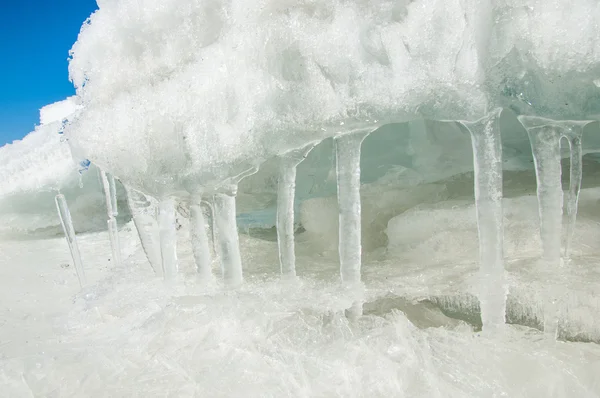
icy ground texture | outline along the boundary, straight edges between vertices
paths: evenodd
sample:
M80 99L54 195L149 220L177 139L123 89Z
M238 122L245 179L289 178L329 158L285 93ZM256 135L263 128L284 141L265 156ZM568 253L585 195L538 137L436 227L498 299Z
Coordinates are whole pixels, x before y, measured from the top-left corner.
M568 4L560 0L507 1L503 0L332 1L218 0L188 1L171 0L119 1L104 0L83 28L73 48L70 73L84 108L78 119L66 129L75 153L87 158L134 187L156 196L211 187L273 156L337 134L360 130L371 130L383 124L427 117L431 119L478 120L498 105L509 106L521 113L541 115L554 118L585 118L599 113L598 88L594 83L600 63L600 30L595 23L600 15L600 5L592 0L583 0Z
M351 301L338 286L338 261L315 255L315 247L308 241L298 242L298 272L303 281L294 285L283 284L278 277L277 243L242 235L241 241L248 282L237 292L197 285L191 250L185 227L179 231L179 254L185 281L169 289L152 274L132 223L121 228L125 262L119 269L111 265L109 241L107 233L86 234L78 239L92 287L80 293L64 239L0 242L0 383L3 395L14 397L45 396L76 397L126 396L133 397L335 396L378 397L395 396L438 397L493 396L530 397L593 397L599 394L600 349L596 343L549 342L536 330L513 325L502 338L489 339L479 335L464 309L471 304L467 298L456 296L453 290L478 268L475 264L463 265L451 254L446 267L420 267L418 262L397 261L391 256L384 260L367 260L365 266L367 283L365 316L353 324L343 314ZM520 289L519 303L525 307L509 307L509 315L527 317L527 306L536 305L536 288L529 280L539 276L531 264L523 263L510 270L522 280L511 281L511 290ZM579 305L579 313L568 313L564 323L599 334L597 308ZM598 277L579 272L571 275L573 300L599 296L590 281ZM463 244L473 239L471 233L449 229L457 243ZM446 211L457 219L465 219L464 213L448 204ZM575 262L573 268L590 271L589 264ZM462 313L470 324L447 316ZM588 324L576 324L583 318Z

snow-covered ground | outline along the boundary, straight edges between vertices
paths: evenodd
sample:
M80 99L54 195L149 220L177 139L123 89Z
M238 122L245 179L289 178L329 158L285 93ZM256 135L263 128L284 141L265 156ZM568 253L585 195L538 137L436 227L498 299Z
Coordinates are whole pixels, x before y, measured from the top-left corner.
M197 284L185 223L179 231L180 280L173 286L166 286L161 279L154 277L142 251L132 222L120 228L125 262L120 268L112 265L107 232L80 235L79 241L89 285L81 292L64 238L0 241L0 397L192 397L243 396L252 397L407 396L434 397L497 396L520 397L594 397L600 395L600 352L598 256L580 251L589 241L576 246L574 260L554 280L561 280L565 290L559 341L548 341L539 330L531 327L539 323L542 290L551 282L530 256L508 262L511 283L508 310L510 325L504 335L492 337L478 333L477 303L471 294L477 263L459 253L470 252L474 232L466 228L432 232L423 245L435 246L435 237L453 236L454 245L437 246L444 259L423 256L424 247L404 247L402 256L393 250L370 252L364 262L365 316L352 322L343 313L351 304L351 296L339 287L338 264L336 257L314 245L310 230L298 235L298 272L301 278L297 283L281 281L278 275L277 245L268 232L241 236L246 282L238 291ZM591 198L595 190L583 191L582 234L598 233L598 226L585 213L586 196ZM454 203L436 205L445 216L452 214L455 220L467 220L470 216ZM398 217L417 217L415 210ZM535 250L535 242L522 251ZM514 232L509 222L507 236Z

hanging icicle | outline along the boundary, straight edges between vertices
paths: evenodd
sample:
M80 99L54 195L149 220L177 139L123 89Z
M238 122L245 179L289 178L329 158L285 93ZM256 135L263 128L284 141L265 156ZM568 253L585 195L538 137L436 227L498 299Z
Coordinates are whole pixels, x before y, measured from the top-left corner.
M100 169L100 175L104 190L106 202L108 218L107 222L112 254L112 259L118 267L121 263L121 253L117 222L116 218L118 214L117 204L116 187L115 180L113 176Z
M571 179L567 204L567 211L569 218L569 224L567 228L567 242L565 246L565 253L569 254L569 248L576 218L578 197L581 184L582 166L581 138L584 126L591 122L565 121L556 121L538 117L520 116L519 119L528 132L533 154L536 173L540 223L540 232L542 243L542 257L548 271L555 272L562 266L561 257L561 241L563 206L562 173L561 163L560 142L561 138L565 137L569 140L571 152ZM544 305L544 330L547 337L553 339L557 338L558 328L560 290L550 285L547 292Z
M157 220L157 215L158 211L156 201L152 198L132 188L125 186L129 208L141 242L143 249L150 264L156 275L163 276L162 263L162 258L160 246L160 235Z
M163 275L166 282L172 282L176 279L178 272L177 245L176 228L175 202L174 198L167 197L160 201L158 207L158 222L160 238L160 245L162 260Z
M212 279L211 256L208 236L206 229L206 223L202 207L202 199L201 195L197 194L191 196L190 213L190 229L192 248L198 274L201 280L207 281Z
M219 256L221 261L222 270L222 274L225 285L232 286L237 286L241 284L243 280L242 265L236 219L236 201L237 185L231 185L227 192L217 193L214 197L214 216L217 232Z
M461 122L471 134L474 168L474 189L477 219L479 242L480 274L479 297L483 327L484 332L493 332L503 327L505 323L507 290L505 278L503 246L503 209L502 205L503 189L502 148L499 118L502 111L499 107L481 119L474 122Z
M342 135L335 138L336 165L339 213L339 247L341 280L345 284L356 284L361 282L361 212L360 189L360 158L362 141L368 136L369 132Z
M295 254L294 227L294 215L296 176L297 166L303 161L316 144L312 144L304 148L291 151L285 154L281 158L281 162L278 183L277 210L277 235L281 275L288 277L296 277Z
M87 283L75 232L70 212L64 195L59 194L55 197L55 201L58 213L72 257L80 285L83 288Z

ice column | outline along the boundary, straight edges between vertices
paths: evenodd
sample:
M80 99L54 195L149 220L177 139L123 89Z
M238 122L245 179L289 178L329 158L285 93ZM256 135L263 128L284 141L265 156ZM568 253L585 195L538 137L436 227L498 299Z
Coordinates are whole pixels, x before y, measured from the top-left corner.
M371 131L342 135L335 137L335 142L338 200L339 210L339 244L340 270L342 282L347 285L354 285L360 283L361 279L361 213L360 190L360 158L362 142Z
M80 285L82 288L87 284L82 262L80 252L78 246L70 212L64 195L58 194L55 198L58 213L73 260Z
M175 280L178 272L177 245L176 229L175 200L171 197L166 197L159 201L158 209L158 222L160 238L160 245L162 260L162 268L165 281L170 282Z
M128 203L143 249L150 264L156 274L160 276L163 275L159 227L157 221L157 205L155 200L134 189L129 187L125 187L127 194Z
M540 222L540 232L542 243L542 257L548 272L557 273L562 265L561 260L561 240L563 201L560 141L562 137L566 137L570 142L572 163L571 168L571 179L568 200L569 225L567 229L568 234L572 234L576 217L577 205L581 179L581 137L584 126L590 122L558 121L536 117L520 116L519 120L527 130L531 144L536 172L538 202ZM544 329L546 336L553 339L557 337L558 325L558 301L561 294L558 288L551 285L548 289L544 307ZM570 245L570 236L566 237Z
M579 195L581 187L582 177L582 159L583 155L582 146L582 135L585 124L579 123L572 125L566 132L565 137L569 140L570 154L570 182L566 208L568 221L565 241L564 256L567 261L570 256L570 250L576 222Z
M239 246L239 239L236 220L236 202L237 184L231 184L226 191L215 194L214 199L214 218L216 226L218 239L218 249L221 262L223 279L225 284L229 286L237 286L241 284L243 280L241 257Z
M239 286L243 280L242 266L236 217L236 199L238 184L242 179L258 171L258 167L253 167L240 174L227 180L220 188L213 198L213 220L216 232L218 242L217 247L222 269L222 274L225 285L232 287Z
M480 274L479 297L483 328L484 332L499 330L505 324L507 291L505 279L503 247L503 210L502 203L503 191L502 148L499 124L500 107L476 122L461 122L470 132L472 141L474 170L474 187L479 242Z
M121 265L121 254L116 217L118 214L117 200L115 180L113 176L101 170L100 169L100 174L104 190L106 201L108 217L107 223L112 252L112 258L116 265Z
M211 260L209 242L206 230L206 222L201 204L202 202L202 197L198 193L191 196L190 213L190 228L192 247L194 257L199 277L203 280L208 280L212 279Z
M310 151L314 148L315 144L312 144L307 147L291 151L285 154L281 158L281 162L278 183L277 210L277 221L276 219L280 267L282 275L288 277L296 277L295 260L294 221L295 187L296 185L296 173L297 167L306 157Z

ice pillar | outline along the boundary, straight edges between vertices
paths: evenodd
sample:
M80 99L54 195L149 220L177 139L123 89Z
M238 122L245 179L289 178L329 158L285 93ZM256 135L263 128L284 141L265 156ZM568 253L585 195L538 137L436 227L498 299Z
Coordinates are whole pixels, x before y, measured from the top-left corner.
M219 256L221 261L223 279L225 284L229 286L237 286L241 284L243 280L241 256L239 245L239 239L236 220L236 202L237 184L230 184L224 192L217 193L214 197L214 211L213 215L217 232Z
M108 219L107 223L112 252L112 258L116 265L121 265L121 251L116 218L118 214L116 187L114 176L105 172L100 169L100 175L102 182L106 200Z
M277 218L276 220L280 267L282 275L288 277L296 277L295 259L294 220L295 189L296 185L296 173L297 167L305 158L315 145L311 144L310 146L288 152L281 157L281 162L278 183L277 210Z
M500 109L496 109L481 119L474 122L460 122L470 131L473 151L474 173L474 187L479 243L480 273L479 298L483 328L484 332L499 330L505 324L507 291L505 277L503 247L503 209L502 205L503 189L502 148L499 124Z
M340 271L342 282L347 285L359 284L361 280L361 212L360 189L360 158L362 142L370 132L353 133L335 137L336 166L339 214L339 243Z
M565 259L568 260L570 256L570 252L576 221L579 195L581 187L582 177L582 150L581 133L577 136L573 137L568 137L570 149L570 179L569 190L567 198L567 204L566 209L568 218L564 252ZM578 130L574 129L571 132Z
M562 265L561 258L561 243L563 204L562 175L560 144L561 137L565 137L569 140L571 151L571 179L567 204L567 211L569 218L569 224L567 228L567 254L576 217L578 196L581 183L582 165L581 139L583 127L590 122L558 121L536 117L520 116L519 119L528 132L533 154L537 181L537 192L540 222L540 232L542 243L542 257L547 271L556 273ZM559 288L551 285L547 290L544 306L544 332L548 338L556 339L558 330L558 303L561 293Z
M174 198L168 197L159 201L158 222L160 238L160 246L161 252L163 273L165 281L171 282L176 279L178 271L177 246L176 228L175 203Z
M82 288L87 284L79 249L76 238L76 236L71 217L65 197L61 194L59 194L55 197L55 201L58 213L72 257L80 285Z
M203 280L208 280L212 279L210 246L206 229L206 222L201 204L202 202L202 197L196 194L192 195L190 207L190 228L192 247L194 257L199 277Z
M157 221L157 215L158 211L156 201L142 193L129 187L125 187L126 190L128 203L132 217L138 233L142 247L151 266L155 273L159 276L163 275L159 227Z

